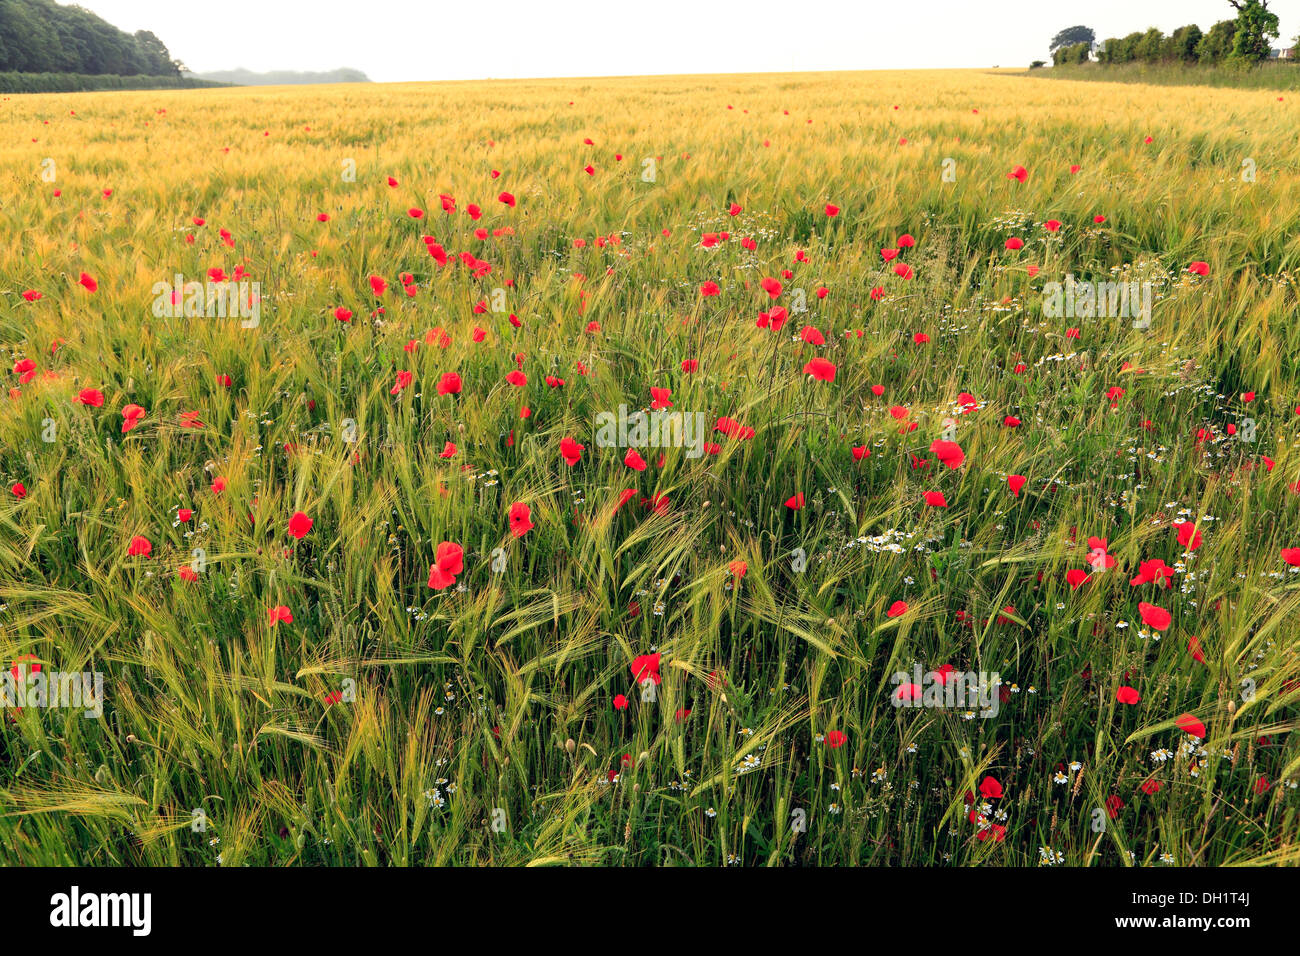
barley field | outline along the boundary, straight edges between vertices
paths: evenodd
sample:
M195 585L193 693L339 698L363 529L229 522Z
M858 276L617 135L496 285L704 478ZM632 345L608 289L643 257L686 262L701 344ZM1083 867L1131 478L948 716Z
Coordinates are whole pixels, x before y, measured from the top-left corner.
M1299 863L1300 617L1300 97L1271 91L1099 84L970 71L915 71L17 95L0 99L0 328L8 381L0 410L0 690L0 863L16 865L1190 866ZM1076 284L1120 288L1133 315L1086 306Z

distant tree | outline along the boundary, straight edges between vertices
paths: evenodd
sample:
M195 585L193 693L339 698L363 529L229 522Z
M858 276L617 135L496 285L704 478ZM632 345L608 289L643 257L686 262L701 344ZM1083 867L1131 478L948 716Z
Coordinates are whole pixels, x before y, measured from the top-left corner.
M1197 57L1201 63L1215 64L1221 62L1229 56L1232 50L1237 25L1235 20L1226 20L1215 23L1209 32L1204 34L1197 47Z
M1153 27L1141 35L1134 48L1134 58L1146 62L1157 62L1161 57L1165 38L1161 30Z
M1202 32L1197 25L1192 24L1178 28L1165 40L1163 54L1165 59L1187 62L1195 62L1197 58L1197 47L1202 37Z
M1091 45L1095 40L1095 33L1092 28L1080 25L1064 28L1056 34L1049 46L1049 51L1054 52L1061 48L1075 45L1082 42Z
M1270 50L1270 40L1279 37L1279 20L1276 14L1268 9L1267 0L1228 0L1237 11L1236 28L1230 58L1234 60L1256 63L1268 57Z
M1144 35L1137 31L1122 38L1107 41L1108 52L1114 46L1111 62L1118 63L1130 62L1136 59L1138 46Z
M160 40L147 30L128 35L82 7L58 4L50 0L0 0L0 72L135 76L140 75L176 75L170 55Z
M1041 68L1045 66L1045 61L1041 60L1035 60L1030 63L1029 69L1032 70Z

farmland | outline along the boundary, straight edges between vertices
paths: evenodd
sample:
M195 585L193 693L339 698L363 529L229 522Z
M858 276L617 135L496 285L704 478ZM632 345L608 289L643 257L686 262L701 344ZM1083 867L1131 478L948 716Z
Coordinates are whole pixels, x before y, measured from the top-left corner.
M0 652L11 672L0 730L0 863L110 865L1295 865L1298 841L1300 532L1300 98L1272 91L1054 81L968 70L15 95L0 99L0 322L7 396L0 396ZM75 703L27 694L53 673L100 676ZM1077 284L1124 290L1125 314L1075 293Z

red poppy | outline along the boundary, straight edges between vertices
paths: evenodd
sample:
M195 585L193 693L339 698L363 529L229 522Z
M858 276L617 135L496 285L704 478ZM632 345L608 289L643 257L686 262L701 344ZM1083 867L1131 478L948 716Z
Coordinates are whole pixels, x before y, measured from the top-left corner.
M803 372L820 381L833 382L836 374L836 366L825 358L818 357L811 360L804 365Z
M508 518L512 535L516 537L522 537L535 526L531 521L531 510L528 504L520 502L515 502L510 506Z
M1139 612L1144 622L1149 626L1158 631L1162 631L1168 628L1171 622L1171 616L1169 611L1152 604L1141 602L1139 606Z
M461 545L449 542L442 542L437 547L435 554L435 561L430 567L428 582L428 587L437 590L442 590L455 583L455 576L461 573L463 569L463 549Z
M566 463L571 467L577 464L580 459L581 453L585 450L585 446L580 444L570 437L564 437L560 443L560 452Z
M287 526L288 533L296 539L302 539L305 535L311 531L314 521L302 511L295 511L288 521Z
M1176 725L1180 729L1198 738L1205 738L1206 734L1206 730L1204 724L1192 714L1188 713L1184 713L1174 720Z
M127 404L122 411L123 420L121 431L124 434L135 428L146 414L145 409L136 404Z

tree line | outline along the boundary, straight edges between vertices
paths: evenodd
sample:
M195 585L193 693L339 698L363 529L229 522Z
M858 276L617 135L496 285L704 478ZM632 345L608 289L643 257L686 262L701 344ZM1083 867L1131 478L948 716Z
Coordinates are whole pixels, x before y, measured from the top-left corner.
M83 7L59 5L51 0L0 0L0 73L140 76L179 78L184 65L173 59L163 42L150 31L143 30L130 34L118 29Z
M1158 27L1131 33L1123 37L1106 39L1095 51L1096 61L1102 64L1177 62L1213 65L1230 62L1254 64L1270 57L1270 40L1279 37L1279 19L1268 7L1268 0L1227 0L1237 12L1236 18L1216 22L1207 33L1195 24L1182 26L1166 37ZM1095 38L1093 29L1083 26L1076 26L1059 31L1051 45L1053 64L1058 65L1090 62ZM1294 44L1300 46L1300 36Z

